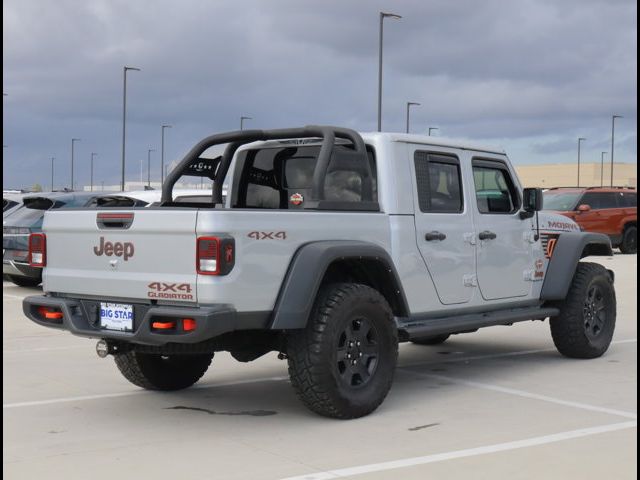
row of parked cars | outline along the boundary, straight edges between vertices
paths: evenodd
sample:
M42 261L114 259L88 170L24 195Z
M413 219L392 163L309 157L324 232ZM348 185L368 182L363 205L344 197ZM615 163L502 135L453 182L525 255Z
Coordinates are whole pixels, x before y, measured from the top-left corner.
M159 203L161 195L160 190L151 190L124 192L100 192L66 191L30 193L3 193L3 278L21 286L36 286L42 282L42 269L28 265L28 244L29 234L41 231L45 212L49 210L77 208L145 208ZM197 190L176 190L174 201L181 202L195 202L206 201L210 196L209 191Z

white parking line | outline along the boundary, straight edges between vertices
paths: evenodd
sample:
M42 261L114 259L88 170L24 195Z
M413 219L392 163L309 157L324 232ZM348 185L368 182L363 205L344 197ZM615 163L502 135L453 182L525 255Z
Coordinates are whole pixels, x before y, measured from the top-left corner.
M434 374L428 374L414 371L410 369L402 368L403 371L408 372L420 377L442 380L461 385L508 394L530 399L591 411L637 420L637 413L630 412L613 409L577 402L569 401L557 398L505 387L460 379L452 377Z
M3 292L3 297L11 298L16 299L22 300L26 297L22 296L8 294L4 294Z
M554 434L485 446L404 459L319 472L286 478L282 480L330 480L338 478L344 478L359 475L439 462L449 460L488 454L542 445L599 434L628 429L637 427L637 421L624 422L562 432Z
M80 349L84 349L91 352L91 348L86 345L75 345L73 346L47 347L18 350L3 350L3 355L8 354L17 354L32 353L53 351L66 350Z
M163 394L160 392L155 392L144 390L134 390L129 392L111 393L91 395L68 397L37 401L18 402L14 403L3 404L3 409L19 408L72 402L92 400L98 400L108 398L113 398L155 393L156 394ZM197 385L191 389L208 389L248 384L266 382L280 381L287 380L289 377L266 377L268 378L252 379L223 383L219 383L212 385Z

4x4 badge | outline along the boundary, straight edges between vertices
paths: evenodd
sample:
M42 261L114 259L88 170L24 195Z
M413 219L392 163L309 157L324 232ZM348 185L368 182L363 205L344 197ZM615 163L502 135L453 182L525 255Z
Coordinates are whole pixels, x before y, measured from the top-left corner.
M293 205L297 206L303 203L304 199L303 195L299 193L295 193L290 196L290 203Z

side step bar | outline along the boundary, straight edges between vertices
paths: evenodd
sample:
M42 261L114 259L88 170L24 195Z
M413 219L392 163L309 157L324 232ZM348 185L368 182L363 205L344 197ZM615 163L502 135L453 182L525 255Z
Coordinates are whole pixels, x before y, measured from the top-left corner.
M559 309L553 308L528 307L522 308L453 316L418 319L411 318L405 323L400 323L398 327L401 340L405 341L415 338L444 334L450 334L476 330L480 328L499 325L510 325L516 322L532 320L540 320L559 315Z

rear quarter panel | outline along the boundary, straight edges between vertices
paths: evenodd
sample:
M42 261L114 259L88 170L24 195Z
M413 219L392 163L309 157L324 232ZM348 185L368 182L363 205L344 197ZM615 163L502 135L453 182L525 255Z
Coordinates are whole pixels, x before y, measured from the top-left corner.
M235 266L227 276L215 276L199 275L197 281L198 302L202 304L232 303L238 311L247 312L272 310L291 260L296 251L305 243L328 240L360 240L379 245L387 251L391 250L389 217L382 213L365 213L264 210L234 209L230 210L199 211L196 226L197 236L232 235L235 240ZM308 272L311 276L317 272Z

